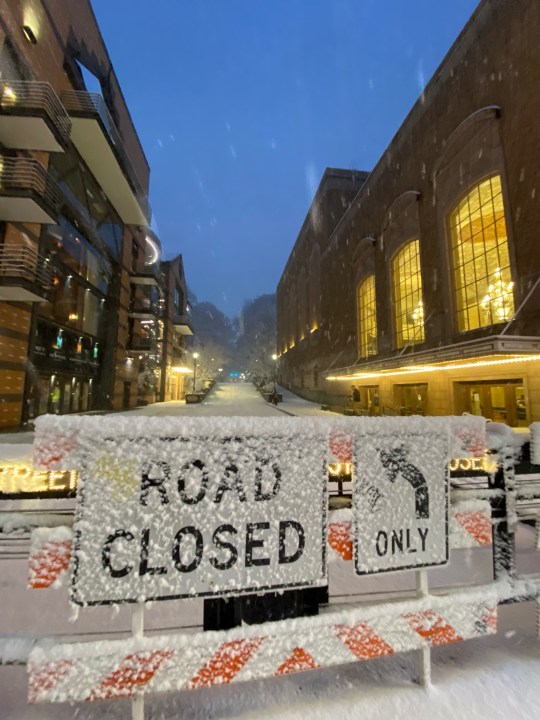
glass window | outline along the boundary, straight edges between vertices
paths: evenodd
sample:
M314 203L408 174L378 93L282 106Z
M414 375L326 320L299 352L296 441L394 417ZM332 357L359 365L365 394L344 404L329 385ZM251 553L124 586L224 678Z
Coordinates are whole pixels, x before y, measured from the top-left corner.
M65 218L61 218L60 224L54 226L50 225L45 227L43 239L43 247L51 253L54 257L74 274L79 276L103 292L107 292L108 287L112 273L111 264L105 255L101 255L88 241L81 232L68 222Z
M174 304L176 311L181 315L184 311L184 295L181 289L176 286L174 290Z
M0 79L17 80L27 80L31 79L31 74L20 59L12 44L6 39L5 39L0 52Z
M420 257L420 243L418 239L414 239L405 245L394 257L392 265L394 296L394 308L396 347L401 348L407 345L412 345L424 342L424 314Z
M357 295L358 320L359 354L360 357L366 357L377 354L377 327L376 308L375 285L375 275L370 275L358 286Z
M98 336L102 335L104 331L104 317L105 303L104 299L99 297L89 288L85 288L78 282L76 277L57 270L54 275L51 302L39 304L39 317L47 318L63 326L85 332L91 335Z
M459 331L466 331L508 321L514 315L514 300L501 181L500 176L496 175L483 181L472 189L451 212L449 217L458 323Z
M87 288L84 292L84 308L83 331L91 335L96 336L100 335L100 322L103 305L101 299L97 297Z

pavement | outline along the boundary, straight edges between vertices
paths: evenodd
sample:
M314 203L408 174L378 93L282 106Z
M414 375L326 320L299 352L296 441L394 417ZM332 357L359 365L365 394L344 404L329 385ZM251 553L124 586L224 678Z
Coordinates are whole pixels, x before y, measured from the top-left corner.
M320 403L314 403L298 396L286 389L278 386L278 391L283 395L283 402L277 406L281 411L294 416L339 416L339 413L322 410Z
M119 413L121 415L152 416L173 416L177 415L206 416L275 416L279 413L295 416L318 416L339 415L335 413L322 410L320 404L309 401L278 385L277 388L284 401L276 406L266 401L251 383L220 383L215 385L200 404L187 404L183 401L172 401L156 403L150 405Z
M285 388L277 386L279 392L283 398L283 402L275 406L265 400L251 383L217 383L200 404L186 404L185 400L161 402L127 411L115 412L114 415L155 416L160 417L184 415L189 416L274 416L281 414L296 416L337 416L337 413L321 410L320 404L303 399ZM0 445L32 445L34 433L31 429L12 432L0 432Z

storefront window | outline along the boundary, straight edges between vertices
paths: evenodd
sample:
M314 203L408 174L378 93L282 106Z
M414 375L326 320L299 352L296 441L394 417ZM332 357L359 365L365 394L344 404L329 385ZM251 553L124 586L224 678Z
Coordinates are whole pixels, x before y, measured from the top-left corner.
M63 326L99 337L104 331L103 322L105 307L105 299L96 295L92 289L83 287L76 276L57 271L53 281L52 302L40 305L39 312L40 316L47 318Z
M396 347L401 348L407 345L415 345L424 341L424 314L420 257L420 240L415 239L405 245L395 256L392 264L394 296L394 308Z
M401 415L407 415L416 414L425 415L427 410L427 402L428 388L427 384L421 384L413 385L405 384L394 386L394 399L397 407Z
M478 184L467 194L450 214L450 232L451 236L458 323L459 331L465 331L509 321L514 313L514 300L502 190L500 176L496 175Z
M507 424L513 427L527 427L529 423L525 389L521 378L512 380L492 381L483 381L455 384L455 393L456 411L484 417L494 421Z
M359 285L357 293L358 322L359 328L358 334L359 338L359 353L360 357L366 357L377 354L377 326L376 309L375 286L375 275L370 275Z

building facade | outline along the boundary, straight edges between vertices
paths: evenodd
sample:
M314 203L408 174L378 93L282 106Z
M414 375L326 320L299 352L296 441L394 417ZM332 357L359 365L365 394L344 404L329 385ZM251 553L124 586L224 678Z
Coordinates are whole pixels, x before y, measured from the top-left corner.
M159 345L165 336L159 241L148 228L151 218L148 202L149 168L89 1L67 3L56 0L12 0L0 10L0 429L18 427L44 412L68 413L133 407L141 398L141 382L150 363L151 340ZM159 399L159 382L151 400Z
M309 238L302 228L278 286L278 347L282 382L306 396L342 408L354 384L361 390L357 411L374 414L416 413L434 415L473 413L517 427L540 419L540 252L536 237L539 220L540 140L538 84L540 80L540 6L533 0L482 0L478 7L374 169L370 172L350 204L344 199L338 221L335 208L321 208L320 198L329 195L326 173L307 218L323 214Z
M192 360L186 341L194 333L187 296L187 289L184 271L182 256L178 256L162 264L163 272L162 278L165 301L165 316L163 344L160 377L160 396L163 401L176 400L184 400L186 392L191 391L192 375Z

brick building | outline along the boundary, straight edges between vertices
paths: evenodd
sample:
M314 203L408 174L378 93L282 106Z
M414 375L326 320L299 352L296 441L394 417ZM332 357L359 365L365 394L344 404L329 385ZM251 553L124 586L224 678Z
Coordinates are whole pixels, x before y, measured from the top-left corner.
M178 256L162 264L162 283L165 301L164 305L165 317L163 335L160 377L160 399L165 400L180 400L184 398L185 392L191 389L191 377L186 382L186 376L192 374L192 359L185 342L186 337L193 336L193 325L189 312L189 307L187 301L187 289L183 265L182 256Z
M477 414L518 427L540 419L540 252L536 236L540 220L540 126L537 120L540 112L540 5L534 0L482 0L372 172L356 176L364 180L352 200L348 191L335 193L337 177L349 176L349 191L353 189L352 172L326 171L278 286L278 346L281 382L309 398L342 408L354 382L362 395L356 411L368 413Z
M148 202L149 168L89 1L35 0L11 0L0 9L0 429L16 427L43 412L63 413L133 407L141 396L140 380L154 361L171 355L162 342L165 335L172 339L173 320L162 315L170 280L161 278L159 241L148 227L151 217ZM158 377L152 398L161 397Z

